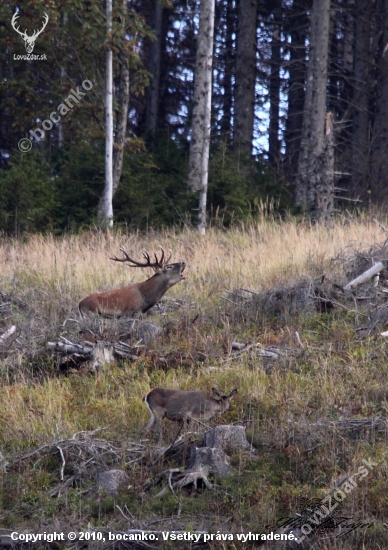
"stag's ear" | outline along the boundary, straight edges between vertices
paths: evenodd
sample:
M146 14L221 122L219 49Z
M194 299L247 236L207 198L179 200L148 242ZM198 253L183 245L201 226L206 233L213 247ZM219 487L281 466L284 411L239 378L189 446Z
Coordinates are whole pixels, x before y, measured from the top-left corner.
M222 400L222 397L218 391L214 388L212 388L212 397L218 401Z
M237 389L233 389L229 396L229 398L233 399L232 398L237 394Z

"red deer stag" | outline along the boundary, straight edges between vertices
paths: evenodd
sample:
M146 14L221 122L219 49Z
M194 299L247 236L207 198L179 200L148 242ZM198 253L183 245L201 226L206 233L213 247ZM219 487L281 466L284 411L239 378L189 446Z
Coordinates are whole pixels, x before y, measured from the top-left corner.
M143 398L151 414L151 418L144 429L145 434L151 430L155 432L159 429L161 420L166 417L167 419L188 424L191 419L206 421L218 414L222 414L229 409L231 401L237 393L237 389L235 389L227 396L223 396L213 387L211 397L201 391L188 391L160 388L156 388L147 393Z
M117 258L116 256L110 259L119 262L128 262L129 267L152 267L156 272L154 275L145 281L140 283L131 284L123 288L93 293L82 299L79 303L79 308L81 315L90 312L97 313L104 316L113 317L130 316L140 312L145 313L156 304L171 287L181 281L184 277L183 272L186 266L184 262L168 264L172 254L166 259L164 250L161 246L162 253L160 260L155 253L155 261L151 262L150 255L146 252L142 252L146 262L141 263L130 258L122 246L120 250L124 254L124 258Z

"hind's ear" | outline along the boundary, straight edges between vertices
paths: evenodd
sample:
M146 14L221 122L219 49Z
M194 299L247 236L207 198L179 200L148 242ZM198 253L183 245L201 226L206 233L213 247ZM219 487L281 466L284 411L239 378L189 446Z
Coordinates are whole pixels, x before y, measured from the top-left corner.
M212 397L217 400L219 401L223 398L222 397L218 391L214 388L212 388Z
M233 389L229 396L231 398L233 398L237 393L237 389Z

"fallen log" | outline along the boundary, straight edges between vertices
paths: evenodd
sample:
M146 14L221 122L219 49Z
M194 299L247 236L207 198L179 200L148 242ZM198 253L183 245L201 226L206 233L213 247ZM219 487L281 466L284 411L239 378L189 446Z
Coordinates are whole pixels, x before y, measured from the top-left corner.
M348 283L344 288L344 290L351 290L351 289L356 287L372 277L374 275L375 275L384 269L384 264L381 262L379 262L373 266L369 269Z

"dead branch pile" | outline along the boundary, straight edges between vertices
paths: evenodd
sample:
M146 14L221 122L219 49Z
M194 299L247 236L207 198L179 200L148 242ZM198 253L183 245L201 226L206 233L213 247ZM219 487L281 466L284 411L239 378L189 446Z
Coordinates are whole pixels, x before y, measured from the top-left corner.
M119 464L128 467L133 466L144 458L146 451L145 446L138 442L127 441L125 446L96 437L96 433L101 430L96 430L92 432L81 432L74 434L71 439L56 440L51 444L47 444L17 456L10 458L4 466L5 471L11 471L15 468L19 468L21 464L29 464L39 462L50 456L58 459L58 485L50 489L49 496L58 498L70 488L82 487L91 480L97 478L101 473L113 469L111 467Z
M347 286L352 286L351 290L345 291L349 305L353 301L353 307L360 315L356 329L359 338L367 337L378 332L388 324L388 246L386 242L382 245L374 245L364 251L348 250L337 257L334 261L340 264L347 279L351 281ZM374 274L360 284L356 284L360 274L366 273L371 267L376 266L377 269L381 262L380 269Z
M376 244L362 250L354 246L351 248L347 248L338 255L333 261L334 264L339 264L347 281L354 279L374 265L380 262L386 262L388 259L388 247L386 242L383 244ZM380 272L380 276L384 279L388 279L388 267L386 267Z
M320 277L319 279L307 280L303 280L294 285L282 287L262 293L257 293L240 288L233 291L228 291L228 296L223 298L239 308L243 308L251 315L256 316L259 312L266 316L277 316L283 318L303 314L312 314L327 311L335 307L335 302L338 298L339 289L334 287L331 283L326 282L324 278Z

